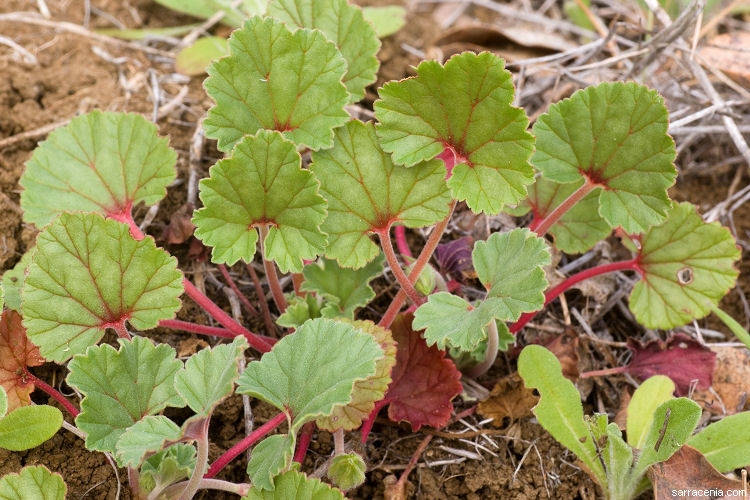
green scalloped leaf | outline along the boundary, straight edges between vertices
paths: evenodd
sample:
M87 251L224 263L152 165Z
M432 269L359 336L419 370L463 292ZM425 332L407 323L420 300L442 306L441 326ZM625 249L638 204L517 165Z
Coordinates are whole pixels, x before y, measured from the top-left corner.
M159 452L145 460L140 470L140 485L145 491L149 492L158 487L162 487L176 482L189 477L195 467L196 457L196 450L195 446L183 443L178 443Z
M477 54L466 52L452 57L443 67L437 61L424 61L417 67L417 76L400 81L387 83L378 91L381 99L374 103L375 114L379 121L378 132L384 150L392 153L395 163L411 166L435 157L446 148L452 149L459 157L448 182L453 197L465 201L473 212L500 213L504 205L519 203L526 195L526 185L533 183L534 171L529 162L534 143L533 137L527 132L528 120L523 110L513 106L514 90L510 73L506 70L502 59L488 52Z
M391 372L396 362L397 347L390 331L377 325L370 321L354 321L350 323L360 331L372 335L386 356L376 361L375 374L366 379L355 382L350 402L346 405L334 408L333 413L328 417L316 419L316 423L318 427L325 430L334 431L338 429L351 430L360 426L363 421L367 419L375 407L375 403L383 399L391 381Z
M341 80L346 72L346 62L334 44L326 39L322 31L303 29L290 32L282 22L272 18L252 17L244 23L241 29L234 31L229 40L230 55L211 64L207 71L210 76L203 84L207 92L217 103L209 110L203 126L207 136L218 140L219 149L228 153L244 135L254 134L260 129L278 130L300 147L308 147L314 150L331 147L333 135L332 130L347 121L348 113L343 109L350 97Z
M147 415L127 429L119 438L116 443L116 454L118 465L122 467L139 467L146 453L160 451L168 441L177 441L182 435L182 429L167 417L159 415L157 416Z
M549 111L538 118L533 128L537 147L531 162L550 180L563 183L576 182L586 178L599 188L599 214L613 226L620 226L629 234L644 232L649 226L663 222L671 205L666 189L675 182L676 172L673 162L676 155L674 141L667 133L668 113L661 97L653 90L632 82L615 82L589 87L574 93L572 97L550 106Z
M154 345L150 340L143 337L135 337L130 341L119 338L120 351L107 344L89 347L85 355L77 355L68 365L70 372L67 378L67 383L82 392L85 396L81 402L81 412L76 418L76 426L87 433L86 444L87 449L116 453L116 444L121 435L131 426L146 416L158 413L167 406L184 407L185 403L174 387L175 376L182 366L181 362L175 358L175 350L166 344Z
M554 237L554 246L558 249L569 254L583 253L592 248L595 244L608 236L611 231L609 223L599 215L599 192L591 192L578 202L570 209L549 229L549 233ZM583 180L572 183L560 183L552 181L540 175L534 184L529 187L529 195L524 204L532 209L536 220L542 220L579 188L583 184Z
M303 270L305 280L300 289L304 291L315 292L328 301L323 311L324 315L333 314L337 317L354 318L355 309L366 305L375 297L375 293L368 283L383 273L384 254L379 254L376 258L361 268L356 270L340 267L336 261L322 258L318 262L306 265Z
M287 328L297 328L308 320L321 317L321 309L319 299L313 294L306 294L303 298L295 295L288 298L288 304L284 313L277 318L277 324ZM333 306L336 311L336 306Z
M442 350L449 346L472 352L487 336L485 328L491 320L514 321L523 313L541 309L544 304L544 291L548 285L542 266L550 263L549 250L544 240L527 229L516 229L505 233L494 233L485 241L475 242L472 259L479 278L487 290L487 297L474 308L462 298L443 292L430 295L427 302L419 307L415 314L413 328L426 329L424 336L428 345L436 344Z
M358 486L362 484L365 479L366 465L362 457L356 453L349 453L334 456L328 468L327 475L331 482L339 488L345 491Z
M27 269L31 262L34 249L32 248L26 252L18 263L11 269L2 274L2 280L0 284L5 301L5 307L16 311L20 312L22 306L21 293L24 283ZM0 311L2 308L2 302L0 298Z
M105 215L129 214L132 206L141 202L151 206L165 197L167 187L175 178L176 153L168 145L167 139L159 137L156 125L137 114L96 111L72 119L69 124L54 131L35 150L19 183L24 189L20 199L24 213L24 221L32 223L41 228L50 223L57 214L66 211L96 212Z
M355 382L367 379L375 374L377 361L385 355L372 336L359 330L350 324L320 318L308 321L294 333L286 336L276 343L270 352L264 354L261 360L249 363L244 373L239 377L237 393L248 394L268 402L286 413L290 422L290 433L294 434L306 422L316 418L331 415L336 407L348 404L352 399L352 393Z
M273 490L264 490L253 486L243 500L344 500L344 495L340 490L333 488L317 479L310 479L300 472L294 471L289 471L274 478Z
M175 388L189 406L196 414L191 419L208 417L216 406L233 392L235 382L239 376L239 360L244 358L244 351L248 346L247 342L243 336L234 337L233 343L219 345L212 348L206 348L194 354L187 360L183 369L178 372L175 378Z
M597 454L596 445L592 439L589 427L584 420L583 409L580 395L574 384L563 376L559 361L550 351L539 345L529 345L523 349L518 360L518 371L528 389L537 389L542 397L536 407L532 409L539 422L555 439L581 459L601 485L606 488L607 480L605 472Z
M0 418L0 447L12 451L21 451L30 449L40 445L52 437L60 428L63 422L63 415L57 408L46 405L31 405L17 408L4 417Z
M675 204L668 214L668 220L660 226L653 227L642 235L640 255L638 261L642 274L641 280L636 283L630 297L630 308L639 322L648 328L671 329L711 313L711 304L715 305L734 286L738 273L735 264L742 255L729 230L715 222L705 224L693 205L686 203Z
M284 470L289 466L294 453L295 439L294 435L278 434L266 438L253 448L250 459L247 466L247 471L254 488L262 490L270 490L274 488L274 477Z
M19 474L9 474L0 478L0 497L4 500L65 500L67 488L63 480L62 476L56 473L52 473L43 465L37 466L28 466L23 468Z
M365 88L376 80L376 75L379 65L376 55L380 46L378 36L373 26L364 18L362 10L357 6L349 4L347 0L271 0L266 13L292 26L313 29L318 29L324 33L328 39L335 43L347 63L347 71L342 80L350 95L349 103L360 101L365 96Z
M419 168L409 169L393 164L389 155L382 150L373 124L354 120L336 130L333 149L313 153L311 169L321 184L321 192L328 201L328 215L321 228L330 236L325 256L336 259L343 267L360 268L377 256L380 250L369 238L368 233L388 230L393 223L399 222L408 227L421 227L435 224L448 214L450 196L444 182L446 171L441 162L436 160L422 164Z
M156 247L153 239L149 237L136 241L131 235L127 225L95 214L64 213L39 234L35 253L26 278L23 291L23 314L28 336L46 359L61 363L99 341L107 328L128 322L138 330L154 328L160 320L173 318L181 303L179 297L183 293L182 274L177 268L177 260L162 249Z
M240 259L250 263L255 255L258 236L255 227L266 227L269 232L263 244L264 258L275 261L283 272L301 272L304 259L313 259L325 249L326 237L319 229L327 211L325 199L318 194L318 183L312 173L301 168L301 160L294 144L275 131L260 130L256 135L243 138L235 147L231 157L220 161L210 169L210 177L200 181L200 197L205 207L195 212L192 222L196 225L195 236L212 248L212 262L232 265Z

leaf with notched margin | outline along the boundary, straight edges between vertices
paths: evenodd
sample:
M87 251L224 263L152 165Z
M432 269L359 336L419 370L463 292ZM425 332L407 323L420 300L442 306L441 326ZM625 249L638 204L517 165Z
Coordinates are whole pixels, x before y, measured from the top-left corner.
M7 500L64 500L66 495L67 488L63 480L62 476L56 473L52 473L43 465L37 466L28 466L23 468L19 474L9 474L0 478L0 498Z

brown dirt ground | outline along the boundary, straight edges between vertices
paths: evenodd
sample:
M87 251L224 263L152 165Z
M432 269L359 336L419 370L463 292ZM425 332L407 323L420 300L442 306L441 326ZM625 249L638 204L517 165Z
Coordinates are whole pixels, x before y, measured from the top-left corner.
M36 54L40 66L30 68L4 46L0 50L0 138L13 136L97 108L152 113L146 73L151 67L161 75L173 74L172 62L155 60L138 51L120 48L46 28L0 22L0 32ZM575 464L575 460L536 424L527 419L515 425L510 436L492 437L499 447L492 448L497 457L482 453L486 460L417 468L410 477L410 497L425 499L462 498L473 500L493 498L535 499L539 498L594 499L593 484ZM23 465L42 464L63 475L68 485L69 498L115 499L116 483L114 471L102 454L85 451L82 441L65 430L40 447L20 454L0 450L0 475L19 470ZM17 181L38 140L30 138L0 151L0 271L12 267L33 242L37 231L22 222ZM158 237L172 214L186 201L187 152L196 121L211 104L201 88L201 78L192 78L185 103L158 122L160 133L169 136L171 146L179 152L178 169L182 183L171 188L149 232ZM367 482L351 494L351 498L366 499L382 497L386 476L399 473L424 435L385 421L376 425L365 450L370 469ZM434 23L427 12L411 12L405 29L385 41L380 53L382 65L378 84L409 75L420 59L402 49L402 42L422 50L434 36ZM92 0L91 5L129 27L175 26L195 21L144 0ZM675 199L692 201L707 209L723 199L734 174L731 169L709 177L697 174L683 176L673 191ZM213 417L211 432L211 460L244 436L241 397L234 396L220 406ZM53 19L82 24L84 13L84 0L61 0L49 3ZM302 470L310 472L325 461L331 449L331 436L321 431L315 437ZM439 448L441 444L456 448L467 448L463 443L436 437L422 458L428 462L457 458ZM750 236L750 203L734 214L739 237ZM722 304L728 312L743 321L747 319L738 294L731 292ZM4 0L0 12L36 11L36 2L29 0ZM221 473L221 478L242 481L246 479L244 458L236 460ZM202 270L202 265L187 260L187 244L168 247L180 258L183 269ZM194 338L161 331L154 334L159 340L176 346L191 342ZM35 372L50 382L63 378L64 369L49 365ZM253 403L256 427L271 417L273 411L265 405ZM187 303L179 317L203 323L207 320L193 305ZM750 259L742 261L740 288L750 294ZM91 52L93 45L105 49L113 58L126 57L120 65L109 62ZM204 151L204 170L219 156L211 144ZM91 16L91 27L112 27L109 20L95 13ZM486 377L487 386L509 371L504 366ZM160 87L171 96L177 93L181 84L165 82ZM124 470L118 471L124 486L121 498L129 498ZM244 321L262 331L259 319L246 317ZM708 326L724 331L723 326L709 319ZM38 404L48 402L37 392L33 397ZM167 413L177 419L186 417L178 410ZM367 91L370 102L376 95L374 85ZM521 440L536 443L530 453ZM396 3L391 1L367 0L365 4ZM213 295L223 306L229 306L219 293ZM219 494L207 494L203 498L226 498ZM125 92L122 82L130 82L130 92Z

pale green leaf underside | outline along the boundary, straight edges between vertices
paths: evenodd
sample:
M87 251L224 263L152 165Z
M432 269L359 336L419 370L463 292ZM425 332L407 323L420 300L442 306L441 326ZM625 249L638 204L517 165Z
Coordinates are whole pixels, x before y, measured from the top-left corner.
M318 29L324 33L328 39L334 42L347 63L347 71L342 80L350 95L349 102L353 103L362 99L365 94L364 89L375 81L379 63L376 57L380 44L375 29L364 17L361 9L345 0L271 0L266 13L292 26L313 29Z
M717 470L724 473L750 464L750 412L743 412L737 414L724 417L720 421L712 423L689 439L686 443L700 451Z
M312 263L305 266L303 272L305 280L300 290L318 293L327 300L332 307L326 309L326 311L336 312L337 316L353 319L355 310L365 305L375 297L375 291L369 286L370 281L382 273L385 257L381 254L362 268L355 270L340 267L336 261L322 258L319 263Z
M116 444L117 458L119 466L139 467L144 456L149 452L156 452L162 449L167 441L175 441L179 439L182 433L180 427L166 417L161 415L156 416L147 415L127 429L119 438Z
M454 198L465 201L473 212L499 213L505 204L515 204L526 196L526 185L533 181L533 169L528 161L533 150L533 138L526 130L528 121L524 111L511 105L514 91L510 73L504 69L504 60L486 51L478 55L467 52L453 57L442 67L437 61L424 61L417 67L417 77L389 83L379 90L380 99L374 103L375 113L380 123L377 130L384 149L393 154L394 162L410 166L435 157L448 146L467 160L454 168L448 183Z
M42 228L58 214L65 211L82 211L106 214L119 214L129 210L129 206L142 202L150 206L166 196L166 188L175 178L176 152L168 147L167 139L158 137L156 125L137 114L96 111L72 119L69 124L54 131L35 150L19 183L24 189L20 199L25 221Z
M81 403L81 412L76 419L76 425L87 434L86 445L88 449L115 453L117 440L131 426L145 416L156 414L167 406L182 407L186 404L174 388L174 379L182 364L175 356L175 350L165 344L154 345L151 341L143 337L134 337L132 341L119 339L120 351L106 344L89 348L85 355L78 355L69 364L67 382L85 395Z
M188 477L194 468L196 460L196 449L193 445L189 445L184 443L178 443L159 452L145 460L141 468L140 484L146 491L150 491L155 487L159 485L168 485Z
M289 471L274 478L274 486L273 490L263 490L254 486L242 500L344 500L344 495L340 490L333 488L317 479L309 479L302 473L295 471Z
M4 500L65 500L67 489L62 477L56 473L52 473L43 465L37 466L28 466L23 468L19 474L8 474L0 479L0 497Z
M183 293L182 274L177 268L177 260L162 249L156 247L153 239L148 237L137 242L131 235L127 225L95 214L64 213L38 235L37 244L24 286L23 297L24 326L31 341L38 346L43 357L51 361L62 362L95 344L104 334L106 328L126 320L134 327L141 330L155 327L160 320L172 318L181 305L179 297Z
M694 206L688 203L681 203L674 206L668 213L668 219L664 224L652 228L642 236L642 247L639 265L645 273L633 289L630 299L630 308L638 321L648 328L671 329L707 315L711 310L710 304L715 304L734 286L738 273L735 264L740 259L741 253L728 229L722 227L717 223L704 223Z
M20 451L30 449L40 445L52 437L61 427L63 420L62 413L57 408L46 405L31 405L17 408L4 417L0 418L0 448L16 451Z
M193 355L187 360L183 369L178 372L175 378L175 388L192 410L200 417L208 417L215 406L232 393L233 385L239 374L238 361L243 358L247 343L244 337L238 336L229 344L219 345L211 349L206 348Z
M503 233L494 233L485 241L477 241L472 252L473 263L480 280L487 290L487 298L500 298L506 309L502 311L500 319L515 321L521 313L540 310L544 304L544 291L548 285L543 266L550 264L550 254L546 241L527 229L517 229Z
M295 441L294 437L286 434L278 434L266 438L253 448L247 468L247 472L254 488L262 490L269 490L274 488L274 477L285 469L291 460L294 451Z
M288 328L296 328L300 326L306 321L310 319L318 318L322 316L318 298L313 294L306 294L304 297L294 296L288 301L287 307L284 313L278 317L276 323L281 326ZM338 311L337 306L333 306L334 311Z
M196 212L192 222L196 225L195 236L212 248L212 262L232 265L239 260L251 262L256 251L257 226L268 226L268 235L264 243L264 257L277 263L282 272L301 272L304 259L313 259L325 249L326 237L319 229L326 213L326 202L318 193L318 183L311 172L301 169L301 160L294 144L275 131L259 130L257 135L244 137L236 146L231 157L220 161L210 169L210 177L200 181L200 197L205 207Z
M445 184L445 168L439 160L423 163L417 168L409 169L393 164L389 155L382 150L373 125L355 120L336 130L333 148L314 153L311 168L321 184L321 191L328 202L328 215L321 228L330 236L325 256L336 259L343 267L360 268L373 259L379 252L377 245L370 240L368 233L379 230L385 230L398 221L409 227L421 227L435 224L447 215L450 196Z
M6 271L2 276L1 286L5 301L5 307L20 312L22 303L21 298L21 291L24 284L26 272L31 261L33 248L26 252L19 262L11 269ZM0 299L0 309L2 309L2 302Z
M676 172L673 162L676 154L673 139L667 134L668 114L661 97L654 91L632 82L626 83L605 83L576 92L572 97L550 106L549 111L538 119L533 128L537 147L531 162L550 180L563 183L578 182L583 177L606 189L599 189L599 213L613 226L621 226L628 233L640 233L652 225L662 222L671 204L666 189L674 183Z
M549 233L554 237L554 246L563 252L570 254L583 253L592 248L595 244L608 236L611 231L609 223L599 215L599 192L595 190L587 195L569 210L549 229ZM560 183L552 181L540 175L534 184L529 187L529 196L525 203L533 209L536 218L541 219L547 216L583 184L583 179L572 183Z
M627 441L633 447L639 449L643 448L654 414L658 406L673 398L673 393L675 389L675 385L669 377L662 375L656 375L647 379L635 390L627 408Z
M579 393L573 383L562 375L560 364L556 357L549 350L537 345L529 345L521 352L518 362L518 371L528 389L535 388L539 391L541 398L539 403L533 410L540 424L559 442L574 453L590 468L600 484L606 485L606 478L588 427L583 418L583 409Z
M260 398L286 412L291 421L292 434L307 421L317 417L330 415L335 407L347 404L351 399L353 385L356 381L366 379L375 373L376 361L385 355L372 336L358 330L353 325L326 319L313 319L302 325L295 333L286 336L258 361L250 363L239 379L237 392Z
M282 22L272 18L253 17L246 21L241 29L234 31L229 40L230 55L211 64L207 71L210 76L203 84L207 92L217 103L210 109L203 125L207 136L218 140L219 149L228 153L244 135L254 134L260 129L278 130L299 146L309 147L314 150L332 145L332 129L341 125L349 118L343 107L348 101L349 95L341 80L346 72L346 62L334 44L328 41L322 31L301 29L291 33Z

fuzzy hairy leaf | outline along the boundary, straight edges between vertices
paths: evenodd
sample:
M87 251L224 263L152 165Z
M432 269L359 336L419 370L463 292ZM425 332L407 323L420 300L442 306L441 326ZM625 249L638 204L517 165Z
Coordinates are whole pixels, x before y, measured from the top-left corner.
M7 410L12 411L22 406L30 405L30 394L34 389L34 384L25 376L24 368L32 366L41 366L44 362L38 348L31 343L26 335L26 331L22 324L22 316L14 310L5 310L0 317L0 385L7 394Z
M18 263L11 269L6 271L2 276L2 280L0 284L2 294L5 300L5 307L16 311L20 312L22 303L21 296L21 292L25 280L26 272L31 261L33 248L26 252ZM0 309L2 309L3 303L0 299Z
M711 304L716 304L734 285L739 272L734 265L742 255L730 231L716 223L704 223L693 205L686 203L675 204L668 214L668 220L659 226L653 227L642 236L640 256L638 262L643 274L641 280L634 286L630 299L630 308L639 322L648 328L672 329L711 313Z
M334 408L333 413L328 417L316 419L316 423L319 428L331 431L338 429L352 430L360 426L363 420L367 418L373 410L376 402L382 400L391 382L391 372L396 362L397 347L390 331L377 325L370 321L354 321L350 323L360 331L372 335L386 356L376 361L376 373L366 379L355 382L351 401L346 405Z
M63 480L62 476L56 473L52 473L43 465L37 466L28 466L23 468L19 474L9 474L0 478L0 497L4 500L65 500L67 488Z
M583 461L597 479L600 485L607 485L606 476L601 463L598 458L596 448L584 419L580 394L573 383L563 376L559 361L550 351L541 346L529 344L521 353L518 360L518 370L527 388L539 390L541 398L539 403L533 410L540 424L559 442L574 453Z
M735 469L747 466L750 462L750 412L744 412L727 416L718 421L711 424L687 440L687 444L695 448L702 453L709 462L720 472L728 472Z
M328 469L327 476L335 486L345 491L358 486L363 483L365 479L366 465L362 457L356 453L348 453L334 456Z
M325 298L332 307L324 308L326 313L334 313L338 316L353 319L356 309L365 305L376 296L369 284L371 280L379 276L383 272L384 255L380 255L360 269L355 270L339 266L335 260L321 258L319 262L306 265L303 270L305 280L300 289L304 291L314 292Z
M204 418L210 415L215 407L232 393L235 381L239 375L239 360L244 357L244 351L248 345L244 337L238 336L229 344L218 345L212 348L206 348L193 355L187 360L183 369L178 372L175 378L175 388L189 406L196 414L195 418Z
M275 260L283 272L301 272L304 259L314 259L326 246L326 237L319 229L326 213L326 202L318 193L318 184L312 173L301 168L301 160L294 144L275 131L259 130L257 135L244 137L235 147L231 157L220 161L210 169L210 177L200 181L200 197L205 207L196 212L192 222L196 225L195 236L212 248L212 262L232 265L240 259L250 263L255 253L258 234L255 228L262 226L268 227L268 235L263 243L264 259Z
M373 125L353 120L335 131L334 148L314 153L311 168L321 183L321 192L328 201L328 215L321 228L329 235L329 244L326 250L326 257L334 258L344 267L360 268L377 256L380 249L368 238L368 233L388 230L393 223L399 222L408 227L422 227L437 223L448 214L450 196L444 182L445 169L440 161L429 161L412 170L393 164L390 157L381 147Z
M278 434L266 438L255 446L252 451L250 459L247 466L247 471L254 488L261 490L270 490L274 488L274 478L288 466L294 453L295 439L294 435Z
M274 345L271 351L263 355L260 361L251 362L239 379L237 393L248 394L270 403L286 413L290 422L290 433L294 434L304 423L318 417L331 415L335 407L349 404L355 382L374 376L376 369L376 361L384 357L383 351L372 336L359 330L350 324L320 318L307 321L293 334L287 335Z
M85 355L77 355L69 364L68 384L78 389L85 396L81 402L81 412L76 418L76 425L87 434L86 445L87 449L116 453L116 444L121 435L130 427L146 415L155 415L167 406L182 407L186 404L174 388L174 379L182 364L175 356L175 350L166 344L154 345L150 340L143 337L135 337L130 341L119 339L120 351L107 344L88 348Z
M156 416L147 415L128 428L118 439L116 445L116 455L119 466L139 467L146 453L159 451L163 448L165 443L169 441L175 441L180 438L182 432L179 426L166 417L161 415Z
M36 250L24 284L23 316L29 338L37 345L45 358L60 363L94 345L104 335L106 328L128 321L133 327L142 330L155 327L160 320L173 318L181 303L178 297L183 293L182 274L177 268L177 260L162 249L156 247L153 239L149 237L136 241L131 235L127 225L113 220L108 220L97 214L64 213L38 235Z
M605 238L611 231L610 224L599 215L599 192L591 192L578 202L569 210L549 229L549 233L554 237L554 246L558 249L569 254L583 253L589 250L599 241ZM529 187L529 196L523 203L529 206L533 211L536 220L541 220L548 215L580 187L584 183L582 179L577 182L569 183L560 183L552 181L543 176L539 176L534 184Z
M394 162L410 166L434 158L447 147L451 149L460 157L448 182L453 197L464 201L475 212L499 213L505 204L515 204L526 196L526 185L533 181L533 169L528 161L533 150L534 138L526 131L528 120L523 109L512 106L514 91L510 73L504 69L504 60L488 52L478 54L467 52L452 57L443 67L437 61L424 61L417 67L417 76L400 81L388 83L378 90L380 98L373 106L379 122L378 131L384 150L392 153Z
M413 326L417 330L425 329L424 338L428 346L434 345L443 350L449 347L454 347L464 351L473 351L487 336L485 328L489 322L495 319L503 319L500 312L503 308L502 301L496 298L481 301L475 309L464 299L446 292L439 292L428 297L428 301L420 306L415 312Z
M25 220L41 228L50 223L57 214L66 211L96 212L105 215L129 214L131 206L141 202L151 206L166 196L166 188L175 178L176 153L168 145L167 139L158 137L156 125L137 114L96 111L74 118L69 124L54 131L35 150L19 183L24 189L21 200Z
M361 9L345 0L270 0L267 13L291 26L313 29L318 29L324 33L328 39L334 42L347 63L347 71L342 80L350 95L349 103L360 101L365 95L364 89L375 81L379 63L376 57L380 44L375 29L364 17Z
M310 319L320 318L322 314L321 306L317 297L312 294L306 294L304 297L294 296L289 299L286 310L276 321L278 325L288 328L297 328ZM338 310L337 306L333 306L333 312Z
M291 499L298 500L344 500L344 495L340 490L333 488L317 479L310 479L300 472L294 471L289 471L274 478L272 490L266 490L253 486L243 500L287 500Z
M30 449L40 445L52 437L62 426L63 418L62 413L57 408L46 405L34 405L17 408L4 417L0 418L0 448L16 451L20 451Z
M637 449L642 449L652 422L654 413L659 406L674 397L675 385L669 377L661 375L655 375L644 381L635 391L627 407L627 438L628 444Z
M195 466L196 458L196 449L193 445L189 445L184 443L178 443L159 452L145 460L140 470L140 484L146 491L150 491L157 487L170 484L189 477Z
M435 346L429 347L417 332L412 329L412 314L398 315L391 327L392 335L397 344L397 362L391 374L392 380L385 398L389 404L388 415L391 420L396 422L405 421L409 422L415 432L424 424L439 428L447 423L453 410L452 399L463 391L460 381L461 375L451 360L446 358L445 351L439 350Z
M259 129L278 130L297 145L317 150L332 145L332 130L348 120L348 115L343 108L350 96L341 80L346 72L346 62L336 47L321 31L302 29L290 32L281 21L271 18L252 17L245 22L241 29L234 31L229 40L230 55L211 64L207 71L210 76L204 83L206 91L217 103L209 111L203 125L207 136L218 140L219 149L228 153L244 135L255 134Z
M674 141L667 133L668 113L661 97L654 91L633 82L616 82L597 85L576 92L569 98L550 106L549 111L538 118L533 128L537 147L531 162L551 181L566 183L579 182L585 177L599 189L599 213L611 226L620 226L628 233L639 233L664 220L671 203L666 189L674 183L676 172L673 162L676 155Z

